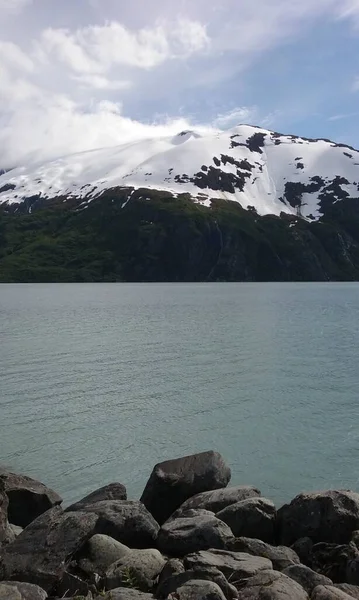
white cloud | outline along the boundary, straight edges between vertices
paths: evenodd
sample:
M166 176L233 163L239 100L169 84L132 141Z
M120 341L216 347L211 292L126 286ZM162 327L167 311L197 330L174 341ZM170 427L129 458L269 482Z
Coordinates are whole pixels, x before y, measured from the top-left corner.
M92 88L96 90L124 90L130 88L132 85L131 81L121 80L111 80L103 76L93 74L87 75L73 76L72 80L73 79L86 88Z
M0 11L3 15L10 14L16 14L20 12L27 4L31 4L32 0L0 0Z
M34 64L32 60L15 44L11 42L5 41L0 41L0 66L27 72L32 72L34 69Z
M239 124L255 122L253 121L257 118L258 111L257 107L238 107L226 113L222 113L217 116L214 120L213 125L221 129L226 129L230 128Z

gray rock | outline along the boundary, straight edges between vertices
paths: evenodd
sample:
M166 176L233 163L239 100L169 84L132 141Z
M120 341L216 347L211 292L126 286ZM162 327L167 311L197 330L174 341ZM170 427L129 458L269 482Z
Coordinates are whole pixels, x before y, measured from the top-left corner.
M189 498L199 493L226 487L229 482L231 474L229 469L220 454L212 451L167 461L160 463L155 466L143 492L141 500L157 521L162 524Z
M1 469L0 474L0 481L4 484L4 488L9 500L8 516L9 521L13 524L24 528L39 516L53 507L61 504L62 498L55 492L40 482L26 476L12 473Z
M8 519L8 498L5 492L4 484L0 480L0 549L7 544L14 541L15 537L15 534L9 524Z
M349 542L354 531L359 528L359 494L348 491L331 491L312 493L298 495L291 503L283 506L278 512L277 522L280 544L290 545L300 538L309 537L314 543L321 542L330 542L341 544Z
M56 594L61 598L72 596L77 598L82 597L87 597L92 592L96 593L96 587L88 582L84 581L78 577L69 572L65 572L60 583L56 585Z
M235 587L229 583L223 573L214 567L208 567L195 570L191 569L173 576L165 580L159 584L155 595L157 598L164 599L178 590L179 587L190 581L197 580L206 580L215 582L221 589L227 600L233 600L238 598L238 593Z
M127 492L126 488L123 484L119 483L111 483L96 490L92 492L88 495L83 498L79 501L73 504L66 509L67 512L79 510L83 510L84 506L106 500L127 500Z
M333 586L326 586L320 585L315 588L312 593L311 599L314 600L352 600L352 596L349 595L343 591Z
M276 513L275 505L269 500L262 498L250 498L229 506L217 513L217 517L229 525L235 537L250 537L262 540L262 541L272 543L274 540L274 536Z
M345 583L341 583L343 584L336 584L334 587L347 594L353 598L355 598L359 600L359 586L357 586Z
M229 550L239 552L244 552L256 556L267 558L272 562L274 570L281 571L290 566L295 564L299 564L300 560L295 551L290 548L283 546L272 546L260 540L244 537L239 538L234 538L234 540L228 544L226 549Z
M220 587L215 583L210 581L202 580L196 580L194 581L190 581L178 589L175 596L176 600L226 600Z
M252 486L236 486L204 492L195 495L184 502L178 509L179 514L183 511L190 509L205 509L217 513L230 505L252 497L257 497L261 495L259 490Z
M244 588L241 589L240 598L242 600L308 600L308 594L297 582L283 574L276 571L267 570L262 572L248 580Z
M115 589L111 590L104 594L97 596L95 600L153 600L152 594L142 592L138 590L124 587L122 587Z
M347 581L348 571L348 566L353 559L355 559L357 552L355 545L348 544L344 545L324 543L313 544L311 555L311 562L313 570L327 576L335 583L340 583L344 582L353 583L353 581Z
M11 524L10 523L10 527L12 531L13 532L15 537L16 537L22 533L23 529L22 527Z
M83 548L82 548L78 557L78 563L81 569L86 573L97 573L102 576L104 576L107 570L111 565L129 552L130 552L130 548L124 545L112 538L106 535L97 534L90 538Z
M159 531L157 543L161 552L174 556L183 556L189 553L211 548L224 549L227 543L233 536L230 528L211 513L187 517L167 521Z
M47 593L42 589L39 586L23 582L4 581L0 583L0 600L47 600Z
M165 566L166 561L157 549L144 549L142 550L132 550L124 555L122 558L109 567L106 573L105 582L105 586L107 590L115 589L121 586L127 586L135 587L141 591L146 592L152 589L155 581Z
M0 570L0 578L33 583L38 585L48 592L61 581L67 566L71 558L94 533L98 519L96 514L80 512L64 513L60 507L54 507L36 519L21 533L13 543L5 547Z
M314 571L308 567L304 565L299 564L288 567L282 572L292 579L297 581L306 591L310 596L315 587L321 585L327 585L331 586L333 583L329 578Z
M197 570L201 568L214 567L221 571L233 584L238 581L251 577L263 570L273 569L271 561L265 558L253 556L245 553L219 550L208 550L191 554L185 557L184 562L186 569L190 569Z
M182 560L178 559L171 559L166 562L164 567L159 576L158 586L162 585L165 581L173 576L184 572L185 570L184 565Z
M84 511L98 515L97 533L105 534L132 548L146 548L153 547L156 540L159 529L159 525L154 519L141 502L134 501L106 500L84 506Z
M355 544L359 551L359 530L356 530L352 533L351 542Z
M356 556L350 557L347 562L346 569L346 577L345 581L350 584L355 585L359 585L359 555L357 547L355 544L351 543L349 546L351 551L356 554Z

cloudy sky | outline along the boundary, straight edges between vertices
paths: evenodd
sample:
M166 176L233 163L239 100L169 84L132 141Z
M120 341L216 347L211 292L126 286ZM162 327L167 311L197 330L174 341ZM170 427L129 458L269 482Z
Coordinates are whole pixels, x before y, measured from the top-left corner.
M191 126L225 129L241 122L260 125L283 132L315 137L327 137L359 147L359 0L0 0L0 167L50 158L77 151L116 144L145 136L176 132Z

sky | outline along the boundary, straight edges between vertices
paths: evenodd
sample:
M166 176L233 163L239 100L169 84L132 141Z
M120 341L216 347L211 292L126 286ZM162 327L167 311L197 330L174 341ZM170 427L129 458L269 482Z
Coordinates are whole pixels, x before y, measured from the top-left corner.
M282 132L312 137L324 137L359 147L359 0L0 0L0 168L47 160L66 154L134 141L146 137L173 134L189 128L204 130L227 129L241 123L249 123Z

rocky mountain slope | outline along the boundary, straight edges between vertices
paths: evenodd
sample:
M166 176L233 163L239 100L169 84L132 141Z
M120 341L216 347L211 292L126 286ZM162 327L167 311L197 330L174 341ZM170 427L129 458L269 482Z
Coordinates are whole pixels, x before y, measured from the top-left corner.
M203 135L189 131L170 137L153 139L66 156L43 164L15 168L0 175L0 281L222 281L359 280L359 152L353 148L325 140L311 140L244 125L225 132L214 132Z

